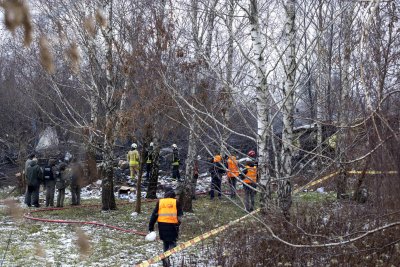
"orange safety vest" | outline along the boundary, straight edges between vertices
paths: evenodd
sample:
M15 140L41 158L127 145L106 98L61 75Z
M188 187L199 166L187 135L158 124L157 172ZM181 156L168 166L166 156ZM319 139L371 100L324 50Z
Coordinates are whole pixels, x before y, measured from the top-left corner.
M222 157L220 155L216 155L215 157L214 155L214 163L221 162L222 161Z
M159 202L158 217L157 221L159 222L166 223L173 223L177 224L178 223L177 210L177 203L176 205L177 200L173 198L166 198L164 199L160 199Z
M228 170L227 175L229 178L238 177L239 175L239 169L237 164L236 157L234 156L232 156L228 158Z
M256 183L257 177L257 168L255 165L254 167L246 166L247 171L246 178L245 180L244 178L244 182L248 184L252 183Z

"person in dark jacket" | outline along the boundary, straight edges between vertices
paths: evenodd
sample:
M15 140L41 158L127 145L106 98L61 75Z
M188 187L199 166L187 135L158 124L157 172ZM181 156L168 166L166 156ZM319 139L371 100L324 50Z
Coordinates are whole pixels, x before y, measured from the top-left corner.
M55 185L55 178L57 174L56 162L53 158L48 161L48 164L44 167L43 172L44 180L46 191L46 207L53 207L54 205Z
M30 165L27 169L26 178L27 188L25 198L25 204L29 207L33 206L32 205L36 207L40 207L39 202L39 193L40 185L43 179L43 173L39 165L37 164L38 160L34 158L30 161Z
M59 173L56 177L56 188L58 192L57 197L57 207L63 207L64 205L65 193L65 189L67 186L67 177L66 164L64 163L62 164L61 164Z
M146 155L146 178L147 182L149 181L152 169L153 163L153 153L154 151L153 146L153 142L151 142L148 149L147 148Z
M222 158L220 155L216 155L210 161L212 164L210 168L211 180L210 199L213 200L214 198L214 191L217 191L219 199L221 199L221 192L222 176L225 171L225 170Z
M71 172L72 170L71 185L71 205L80 205L80 199L81 189L83 182L83 176L84 174L83 169L80 163L79 164L77 160L75 157L72 161Z
M175 179L180 180L179 165L180 165L179 152L176 144L173 144L172 146L173 150L172 159L172 178Z
M182 208L178 200L175 199L176 195L172 188L167 188L164 195L164 198L159 200L156 205L156 206L151 215L149 224L148 228L149 232L153 232L154 230L155 223L158 222L158 227L160 239L163 241L163 248L164 252L173 248L176 247L176 243L178 238L179 232L179 227L181 223L183 212ZM163 266L170 266L168 259L163 259Z

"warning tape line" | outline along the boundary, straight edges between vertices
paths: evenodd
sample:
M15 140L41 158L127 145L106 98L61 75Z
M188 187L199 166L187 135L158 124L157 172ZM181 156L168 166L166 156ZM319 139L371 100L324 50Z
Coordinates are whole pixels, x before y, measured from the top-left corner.
M340 173L341 172L335 172L330 174L329 174L319 179L309 183L293 191L294 195L302 190L303 190L320 183ZM399 172L395 171L373 171L375 170L364 171L350 170L352 171L347 171L347 174L363 174L363 173L371 175L382 174L396 174Z
M160 254L140 263L134 266L136 267L147 267L160 261L176 253L194 245L200 242L225 230L235 224L251 216L260 211L260 209L258 209L225 225L221 226L185 242L180 244L176 247L172 249ZM319 179L307 184L304 186L293 191L294 195L300 191L322 182L340 173L341 172L334 172L323 177ZM357 171L354 170L346 172L349 174L360 174L364 173L369 174L397 174L397 171Z
M225 230L235 224L253 215L259 211L261 209L257 209L252 212L229 223L225 225L221 226L203 234L183 243L180 244L176 247L158 255L140 263L135 266L138 267L147 267L160 261L165 258L170 256L180 251L196 244L203 240L204 240L221 232Z

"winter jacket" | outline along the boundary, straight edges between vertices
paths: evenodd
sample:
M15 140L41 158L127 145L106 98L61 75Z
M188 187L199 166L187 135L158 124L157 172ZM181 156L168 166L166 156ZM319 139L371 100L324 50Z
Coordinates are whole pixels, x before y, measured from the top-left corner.
M230 178L238 177L240 172L239 170L238 163L235 156L230 156L228 158L226 166L228 170L227 172L227 176Z
M44 180L46 181L55 180L56 172L56 168L53 166L47 165L43 168L43 172Z
M257 167L252 163L250 163L250 164L246 166L244 171L243 172L246 176L244 180L243 181L248 184L256 183L257 181Z
M147 149L146 162L147 164L151 164L153 160L153 151L154 151L152 147L149 147L148 151Z
M40 184L43 180L43 173L40 167L37 163L37 160L33 160L30 162L30 166L27 169L26 180L27 178L27 185L30 186L39 186Z
M225 167L223 162L221 156L217 155L211 159L210 162L212 164L209 170L212 176L213 175L223 175L221 174L225 173Z
M172 161L172 165L175 166L179 166L180 164L179 154L178 149L173 149Z
M68 176L69 176L68 172L66 170L62 170L56 177L56 189L65 189L67 186L69 178Z
M127 161L129 162L129 166L134 166L139 165L140 157L140 156L137 150L135 149L130 151L129 151L127 155Z
M82 186L83 184L83 180L84 172L82 166L78 163L76 162L72 164L71 169L72 173L71 180L71 186Z
M158 222L159 235L161 240L166 241L176 241L178 238L179 233L180 217L183 216L183 211L181 206L178 200L176 200L176 207L177 211L178 223L172 223ZM159 205L159 201L158 201L155 208L152 213L149 224L149 231L154 231L154 226L158 219Z

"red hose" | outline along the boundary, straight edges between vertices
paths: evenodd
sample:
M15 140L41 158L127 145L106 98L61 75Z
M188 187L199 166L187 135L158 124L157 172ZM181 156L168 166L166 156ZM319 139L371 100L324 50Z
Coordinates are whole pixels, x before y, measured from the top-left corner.
M42 212L52 211L57 210L61 210L71 208L79 208L94 207L98 207L101 205L97 205L93 204L95 205L86 205L70 207L60 208L51 208L39 209L33 210L23 215L24 218L36 221L45 222L56 223L73 224L92 225L102 227L104 227L116 230L143 236L147 236L147 233L134 230L125 229L120 227L92 221L87 221L65 220L61 220L47 219L35 217L31 215L31 213ZM146 200L143 202L150 202L155 201L157 200ZM122 203L122 205L131 204L129 203Z

